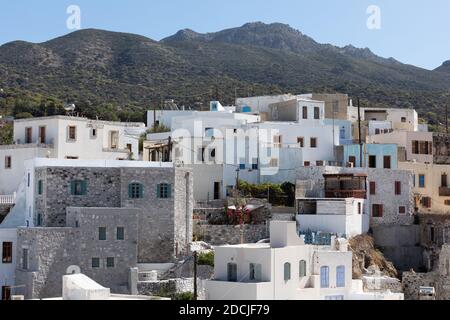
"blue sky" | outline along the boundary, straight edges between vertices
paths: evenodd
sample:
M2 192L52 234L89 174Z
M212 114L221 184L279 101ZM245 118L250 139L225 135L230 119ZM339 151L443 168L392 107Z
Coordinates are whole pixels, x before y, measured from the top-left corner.
M72 32L65 27L68 16L66 10L69 5L78 5L81 10L81 27L136 33L158 40L174 33L180 29L189 28L199 32L210 32L241 25L247 22L257 21L286 23L310 36L320 43L329 43L340 46L351 44L357 47L368 47L375 53L384 57L393 57L400 61L429 69L437 67L444 61L450 59L450 1L446 0L297 0L126 0L41 0L37 1L21 0L3 0L0 9L0 44L15 40L24 40L34 42L40 42ZM369 5L378 5L381 11L381 30L369 30L365 24L369 16L366 11Z

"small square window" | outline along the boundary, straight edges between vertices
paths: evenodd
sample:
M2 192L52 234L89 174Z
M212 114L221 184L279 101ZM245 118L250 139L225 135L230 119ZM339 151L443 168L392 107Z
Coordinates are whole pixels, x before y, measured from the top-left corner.
M245 163L240 163L239 168L241 170L245 170L246 166L245 168Z
M76 139L76 126L69 126L68 129L68 140L70 140L75 141Z
M94 257L91 262L92 268L99 268L100 266L100 258Z
M309 167L311 165L310 161L304 161L304 165L305 167Z
M399 214L406 214L406 207L404 206L399 206L399 211L398 209Z
M404 123L406 122L406 117L401 117L401 122Z
M100 227L98 228L99 240L106 240L106 227Z
M311 139L310 137L310 147L313 148L317 148L317 138L312 137Z
M113 268L115 265L114 257L107 257L106 262L107 269L108 268Z

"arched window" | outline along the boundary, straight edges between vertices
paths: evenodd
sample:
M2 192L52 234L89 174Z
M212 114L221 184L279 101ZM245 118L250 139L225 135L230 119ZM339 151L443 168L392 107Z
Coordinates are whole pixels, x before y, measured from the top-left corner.
M132 199L139 199L143 198L143 186L141 183L133 182L135 183L130 183L128 189L129 198Z
M287 262L287 263L284 264L284 280L287 281L291 279L291 264Z
M340 265L342 266L337 266L336 271L336 286L339 287L345 287L345 266L344 266Z
M299 275L300 279L301 277L305 277L306 275L306 261L304 260L300 260L299 265Z
M320 269L320 274L321 288L328 288L329 286L329 267L327 266L322 266Z

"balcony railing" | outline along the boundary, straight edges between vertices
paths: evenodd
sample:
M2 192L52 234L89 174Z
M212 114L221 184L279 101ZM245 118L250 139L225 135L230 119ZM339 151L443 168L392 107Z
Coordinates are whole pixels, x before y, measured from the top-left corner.
M0 195L0 204L12 205L15 204L16 197L16 193L15 193L11 195Z
M326 190L325 193L325 197L328 198L351 198L366 199L366 190Z
M450 196L450 187L439 187L439 196L446 196L446 197Z

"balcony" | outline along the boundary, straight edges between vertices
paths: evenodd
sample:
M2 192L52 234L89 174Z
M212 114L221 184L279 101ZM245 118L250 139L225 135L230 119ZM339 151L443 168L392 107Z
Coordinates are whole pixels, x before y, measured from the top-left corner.
M0 195L0 204L3 205L14 205L15 203L16 197L16 193L15 193L11 195Z
M450 195L450 187L439 187L439 196L445 197L449 197Z
M326 190L325 193L325 197L328 198L351 198L366 199L366 190Z

